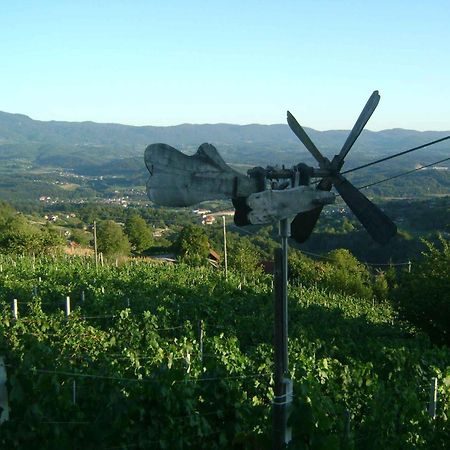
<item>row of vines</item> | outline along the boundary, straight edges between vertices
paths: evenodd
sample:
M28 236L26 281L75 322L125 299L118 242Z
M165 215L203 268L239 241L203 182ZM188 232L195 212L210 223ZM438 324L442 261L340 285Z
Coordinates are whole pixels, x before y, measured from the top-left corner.
M181 449L263 449L271 447L271 413L273 377L273 304L271 276L261 275L245 282L231 272L227 279L214 269L135 261L96 268L88 258L5 257L0 258L0 354L5 361L10 412L9 419L0 425L1 448L87 449L91 448L114 449L142 448ZM433 449L446 448L450 438L449 415L450 403L450 349L432 345L427 338L399 320L390 305L296 284L289 291L289 334L290 370L294 385L294 400L290 420L293 438L288 448L297 449ZM434 420L427 414L428 390L431 378L437 376L439 389L437 415ZM67 318L63 301L70 296L72 312ZM12 316L11 303L18 300L18 318Z

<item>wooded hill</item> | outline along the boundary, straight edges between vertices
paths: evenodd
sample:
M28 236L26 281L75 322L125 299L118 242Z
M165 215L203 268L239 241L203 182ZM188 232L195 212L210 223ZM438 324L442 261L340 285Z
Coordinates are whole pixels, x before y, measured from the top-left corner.
M202 142L210 142L216 146L226 161L230 163L263 165L278 163L291 164L301 161L312 162L310 157L286 124L260 125L204 124L200 125L186 124L165 127L149 126L134 126L88 122L37 121L25 115L0 112L0 159L25 158L39 164L57 165L76 169L80 165L84 165L110 161L117 158L141 157L146 146L156 142L164 142L188 153L195 151ZM375 132L364 130L351 155L352 161L369 160L407 149L449 135L450 131L431 131L423 132L401 129L392 129ZM331 156L341 147L348 134L347 130L318 131L310 128L306 129L311 138L326 155ZM425 163L447 156L450 144L444 142L422 152L414 159L418 162Z

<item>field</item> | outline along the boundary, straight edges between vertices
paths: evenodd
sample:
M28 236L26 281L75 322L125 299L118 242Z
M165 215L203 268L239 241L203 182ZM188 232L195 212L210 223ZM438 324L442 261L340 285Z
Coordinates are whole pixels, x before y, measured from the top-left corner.
M96 267L89 257L0 257L0 356L4 356L11 418L1 425L0 443L3 448L76 449L80 448L243 449L271 448L271 409L273 394L273 299L271 277L263 274L246 281L232 272L226 281L222 273L212 269L135 261ZM292 285L289 289L289 347L290 375L294 382L294 398L290 420L293 436L289 449L445 449L450 439L449 415L450 397L450 349L431 345L428 339L398 319L390 304L339 294L321 289ZM438 378L438 413L433 420L427 411L432 377ZM17 298L18 316L14 318L10 307ZM66 310L66 297L70 297L70 316Z

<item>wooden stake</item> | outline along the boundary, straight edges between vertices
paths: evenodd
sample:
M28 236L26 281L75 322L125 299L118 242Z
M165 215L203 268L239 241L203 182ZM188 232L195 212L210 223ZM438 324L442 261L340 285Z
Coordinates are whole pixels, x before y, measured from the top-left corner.
M72 401L75 406L76 403L76 380L73 380L72 383Z
M97 239L96 226L96 222L95 220L93 225L94 243L94 249L95 259L96 269L98 266L98 260L97 243Z
M225 216L222 216L223 222L223 230L224 250L224 261L225 275L225 279L227 279L228 273L228 269L227 250L227 244L226 225Z
M9 410L8 393L6 384L7 380L6 366L5 365L3 356L0 356L0 424L8 420L9 420Z
M66 298L65 308L66 318L68 318L69 317L71 313L71 309L70 298L68 295Z
M204 329L204 325L202 320L200 320L199 323L199 345L200 361L203 362L203 347Z
M436 418L437 400L437 378L433 377L431 380L430 392L430 396L428 412L431 418L434 419Z
M18 320L18 301L17 299L13 299L12 308L13 315L14 319Z

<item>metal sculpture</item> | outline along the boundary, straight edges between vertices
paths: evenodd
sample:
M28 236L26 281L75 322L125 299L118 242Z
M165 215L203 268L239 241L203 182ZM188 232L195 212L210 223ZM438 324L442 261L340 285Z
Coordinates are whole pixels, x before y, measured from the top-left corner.
M331 161L323 156L291 113L287 112L287 120L291 129L318 162L319 168L300 163L290 168L256 167L248 171L246 175L241 174L226 164L214 146L205 143L201 145L195 155L189 156L166 144L159 143L148 146L145 152L145 162L150 174L147 186L147 192L150 199L156 204L164 206L189 206L203 201L217 199L232 199L235 210L235 224L239 226L274 222L286 219L290 221L291 237L298 242L304 242L312 233L324 205L334 202L334 194L330 192L333 186L373 239L380 244L386 244L397 232L396 226L377 206L368 199L340 173L346 156L374 111L379 101L379 92L374 90L339 153L335 155ZM320 182L315 186L310 185L313 178L321 178Z

